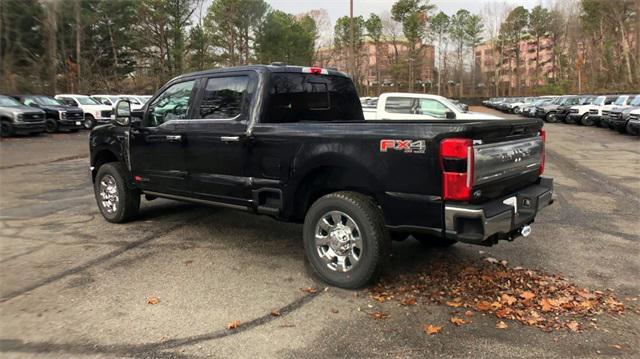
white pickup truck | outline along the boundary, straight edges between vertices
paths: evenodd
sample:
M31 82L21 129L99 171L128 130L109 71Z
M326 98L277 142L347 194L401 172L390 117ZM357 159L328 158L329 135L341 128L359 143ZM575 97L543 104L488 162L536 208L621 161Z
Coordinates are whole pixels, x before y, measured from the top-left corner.
M379 96L376 108L363 108L364 116L366 120L422 120L445 119L461 119L484 120L504 119L500 117L478 112L469 112L445 97L434 95L411 93L384 93Z

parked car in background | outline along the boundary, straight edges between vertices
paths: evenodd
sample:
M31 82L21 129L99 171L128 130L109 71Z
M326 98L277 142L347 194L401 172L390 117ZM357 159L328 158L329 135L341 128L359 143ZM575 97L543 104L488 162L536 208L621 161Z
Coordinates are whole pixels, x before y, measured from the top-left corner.
M566 100L564 104L558 108L557 115L558 120L570 124L576 124L575 117L571 116L574 107L582 105L588 105L592 103L597 97L593 95L580 95L570 99Z
M587 103L581 104L571 107L568 121L587 126L591 126L595 124L596 118L599 118L601 109L604 105L613 103L618 96L604 95L596 96Z
M0 94L0 135L4 137L16 134L37 134L45 131L45 112L39 109L22 104L14 98Z
M624 94L626 95L619 95L615 101L612 104L603 106L599 120L599 126L606 128L611 128L609 121L609 113L616 108L623 107L628 107L630 103L633 99L635 95Z
M560 96L549 102L543 105L536 107L536 117L540 118L546 121L546 122L553 123L557 122L556 114L560 106L564 104L567 99L572 97L570 94L565 96Z
M640 109L640 95L634 95L633 100L630 101L628 106L618 107L611 110L608 117L608 120L610 128L614 129L621 133L626 133L627 124L631 111L638 109Z
M82 124L84 120L84 112L78 108L65 105L61 102L49 96L41 95L17 95L13 97L19 101L24 105L37 108L45 112L46 116L46 131L50 133L66 130L74 132L82 128Z
M422 120L445 119L476 120L488 120L501 119L503 118L483 113L465 111L457 105L444 97L435 95L412 93L384 93L379 96L375 110L362 109L366 120Z
M627 123L626 132L633 135L640 135L640 109L635 109L631 111L629 115L629 119Z
M111 119L112 106L102 104L89 96L74 94L60 94L55 96L55 98L61 101L65 104L73 107L77 107L83 110L84 116L83 126L87 129L91 129L97 125L109 123Z
M91 99L92 98L101 104L109 106L113 106L120 99L119 97L114 95L97 94L95 95L90 95Z
M117 95L119 98L127 100L130 102L132 111L133 110L140 110L145 105L148 100L148 98L144 98L143 96L133 95Z
M509 103L507 107L507 112L513 113L516 114L521 114L522 112L523 107L527 106L534 102L536 98L532 97L526 97L524 98L520 98L516 99L516 101Z
M553 96L541 96L543 97L538 97L535 101L527 105L523 106L521 111L522 115L526 116L527 117L536 117L535 113L536 111L536 107L538 106L542 106L552 101L557 97Z

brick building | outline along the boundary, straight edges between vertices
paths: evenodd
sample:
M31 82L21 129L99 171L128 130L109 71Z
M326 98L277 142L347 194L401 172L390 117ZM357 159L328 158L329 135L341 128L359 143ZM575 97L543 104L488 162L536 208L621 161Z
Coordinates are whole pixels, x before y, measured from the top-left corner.
M365 42L358 54L357 70L354 79L361 87L366 88L369 95L369 88L377 88L376 62L379 62L380 77L384 91L401 90L406 90L408 86L409 71L413 71L413 77L415 82L414 91L429 91L434 82L435 74L435 48L431 45L424 45L420 55L413 64L408 61L407 53L409 49L407 42L392 42L384 42L379 45L379 53L376 58L376 45L372 42ZM317 51L315 62L316 66L335 68L347 73L349 68L347 52L338 52L333 48L324 48Z
M484 83L490 94L495 94L495 85L499 83L499 95L505 95L514 94L512 90L517 88L517 70L520 75L520 85L522 92L527 93L526 89L545 84L553 75L554 55L552 38L541 38L538 48L536 39L523 40L518 44L520 52L520 62L516 65L515 48L505 49L501 53L493 42L486 42L474 48L476 66L479 82Z

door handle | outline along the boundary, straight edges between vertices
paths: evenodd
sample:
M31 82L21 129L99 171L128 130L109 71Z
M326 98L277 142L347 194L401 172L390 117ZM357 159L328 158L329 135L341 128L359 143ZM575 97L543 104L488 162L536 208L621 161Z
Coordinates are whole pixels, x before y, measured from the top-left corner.
M182 136L180 135L167 135L166 138L168 141L173 142L178 142L182 141Z
M226 142L239 142L240 138L239 136L222 136L221 139L221 141Z

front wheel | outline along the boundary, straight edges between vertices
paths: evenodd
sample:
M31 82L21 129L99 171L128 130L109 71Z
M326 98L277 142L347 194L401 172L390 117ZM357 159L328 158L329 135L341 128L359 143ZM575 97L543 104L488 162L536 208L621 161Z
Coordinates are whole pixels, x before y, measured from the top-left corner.
M88 130L91 130L95 125L95 120L93 116L88 114L84 116L86 117L85 118L83 122L83 127Z
M126 175L122 165L118 163L113 162L102 165L98 170L94 183L94 189L95 195L100 212L107 221L114 223L123 223L132 219L138 212L140 204L140 192L134 189L128 188L125 181Z
M585 126L592 126L595 124L593 119L587 114L584 114L581 118L580 123Z
M47 119L45 128L47 133L54 133L58 131L58 122L53 119Z
M555 112L550 112L552 113L548 113L545 117L545 121L549 123L556 123L557 121L557 117Z
M306 213L303 230L303 238L305 253L316 274L327 283L338 287L350 289L361 287L369 282L379 274L387 257L390 246L389 234L385 227L381 212L372 199L359 193L351 192L337 192L325 196L317 200Z
M13 126L7 121L2 121L1 123L0 132L0 136L3 137L7 137L13 135Z

